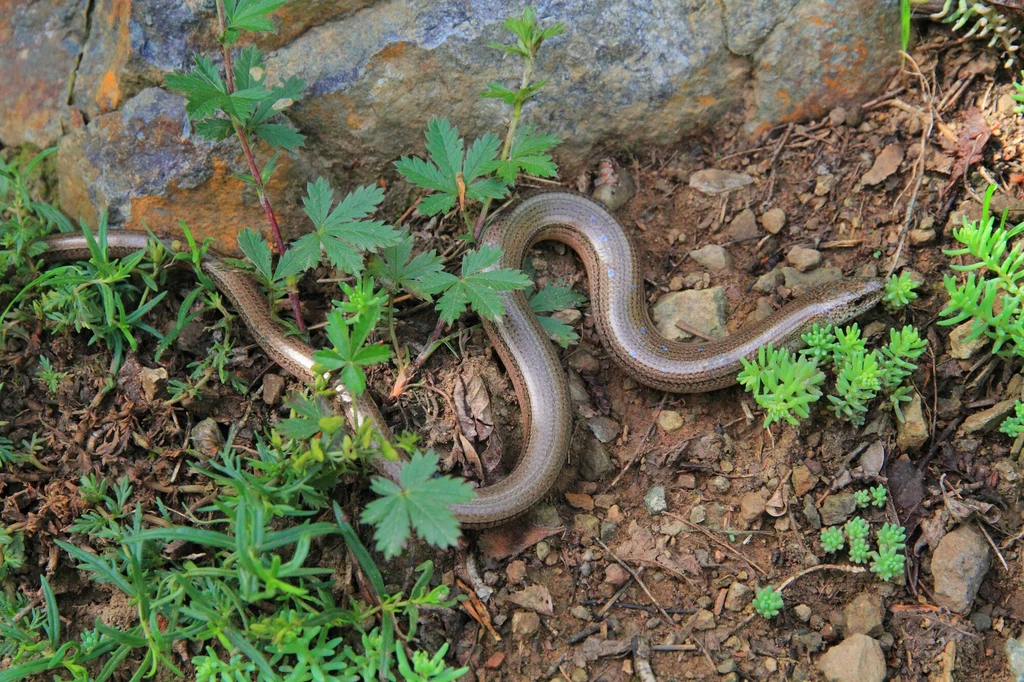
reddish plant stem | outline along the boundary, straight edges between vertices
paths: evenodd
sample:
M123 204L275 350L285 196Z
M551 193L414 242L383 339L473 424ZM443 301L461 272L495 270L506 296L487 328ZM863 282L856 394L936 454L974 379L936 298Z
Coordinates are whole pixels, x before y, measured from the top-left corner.
M234 128L241 145L250 169L251 174L258 190L259 201L271 230L272 236L278 253L282 255L286 252L287 247L281 235L279 225L269 199L266 194L261 171L249 144L245 133L237 122L233 121ZM304 333L307 329L301 314L300 300L297 292L293 291L288 294L289 301L298 329ZM225 67L228 92L233 94L235 90L229 46L221 42L222 51ZM221 38L226 31L225 16L223 0L217 0L218 25Z
M402 369L389 396L389 400L394 401L401 395L424 363L432 353L433 346L439 339L446 325L443 319L439 319L432 333L424 347L412 363Z

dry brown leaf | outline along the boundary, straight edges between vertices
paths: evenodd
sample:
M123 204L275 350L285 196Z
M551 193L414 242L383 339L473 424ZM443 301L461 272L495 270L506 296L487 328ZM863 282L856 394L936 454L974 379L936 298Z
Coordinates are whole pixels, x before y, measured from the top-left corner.
M884 148L876 158L873 165L861 178L861 183L866 186L871 186L879 184L893 174L898 168L904 157L904 151L901 145L897 143L892 143Z
M957 157L950 174L949 180L940 193L943 197L963 176L971 164L977 163L982 160L982 151L991 136L991 131L981 111L972 107L965 112L964 121L959 133L956 153Z
M490 560L499 561L519 554L545 538L563 531L565 527L544 528L533 526L522 520L517 520L483 532L479 534L477 541L478 546L484 557Z
M519 591L509 595L505 600L521 606L523 608L534 611L542 615L553 616L553 604L551 595L548 589L542 585L531 585Z
M466 437L479 442L486 440L492 431L494 423L489 396L485 385L479 374L471 371L458 377L455 388L454 397L457 418L461 431Z
M480 458L472 444L461 432L459 435L459 443L466 461L473 469L477 477L483 485L486 481L484 475L484 470Z

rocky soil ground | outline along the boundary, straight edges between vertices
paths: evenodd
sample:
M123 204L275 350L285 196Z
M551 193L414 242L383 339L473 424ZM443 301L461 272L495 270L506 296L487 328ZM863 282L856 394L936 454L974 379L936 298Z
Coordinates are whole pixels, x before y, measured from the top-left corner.
M930 341L913 381L918 396L903 425L879 408L860 429L839 423L820 405L803 426L762 429L756 403L738 388L682 398L643 388L611 364L596 338L590 315L564 311L563 318L576 323L583 339L563 352L579 414L571 464L556 494L519 523L468 535L461 551L436 557L440 577L468 597L470 606L444 613L423 632L427 642L454 641L453 656L479 680L761 679L766 680L1011 680L1024 673L1023 654L1013 643L1024 625L1024 500L1021 493L1020 445L994 431L1024 390L1017 366L937 322L947 299L941 279L952 271L942 249L965 216L980 216L980 195L990 180L1000 186L994 206L1023 221L1024 133L1009 77L995 58L936 32L926 38L882 95L861 107L835 109L819 121L775 128L751 142L738 119L725 118L707 134L641 158L619 152L617 173L636 187L617 215L638 244L656 321L665 332L716 336L761 318L814 283L845 276L910 271L922 282L920 300L896 318L878 309L859 322L875 342L893 325L915 324ZM0 399L15 439L42 430L56 472L0 471L4 524L22 523L30 535L33 570L51 573L71 630L88 625L97 614L114 622L126 612L116 599L96 610L107 594L83 581L53 544L82 510L74 486L85 469L131 478L139 501L151 506L158 495L187 506L201 494L181 488L190 427L208 418L222 427L249 415L240 439L250 439L281 409L282 376L254 347L236 366L259 390L248 398L217 387L186 410L122 393L92 405L109 359L77 337L41 339L39 349L73 377L56 399L31 381ZM413 389L386 413L393 425L421 432L453 472L476 477L471 448L490 479L516 454L518 415L511 388L480 330L471 328L456 345L463 358L440 352L424 367L425 388ZM834 560L820 546L819 527L843 522L856 511L852 492L880 483L890 491L887 507L863 513L874 524L897 522L909 530L907 577L896 585L840 569L812 570L785 587L783 613L768 621L752 613L752 592ZM459 386L483 383L496 428L486 442L458 439L459 410L448 402ZM541 244L530 262L541 281L563 280L585 291L583 270L570 250ZM430 248L451 246L460 226L413 218L410 227ZM399 336L424 339L435 322L429 309L404 315ZM167 367L172 376L204 350L202 337L183 339ZM0 358L0 382L36 368L28 353ZM567 185L590 192L599 160L561 179ZM415 562L391 565L390 582L403 584ZM384 394L394 378L383 369L370 382ZM158 447L160 458L135 458ZM353 509L366 498L344 498Z

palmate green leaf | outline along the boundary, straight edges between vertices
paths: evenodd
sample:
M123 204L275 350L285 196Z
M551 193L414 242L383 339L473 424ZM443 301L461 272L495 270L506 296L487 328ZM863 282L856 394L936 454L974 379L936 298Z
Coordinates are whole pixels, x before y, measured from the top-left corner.
M333 347L316 351L313 356L316 364L328 371L341 371L341 379L350 392L356 395L362 394L366 387L366 379L363 367L385 362L390 356L391 350L387 345L364 345L375 321L351 327L340 310L336 309L328 313L326 330Z
M416 452L403 466L398 484L381 477L374 478L370 487L381 497L367 505L360 518L362 522L374 524L376 548L388 559L398 555L411 535L410 527L429 544L442 549L456 545L460 534L459 525L448 505L466 503L475 497L473 489L463 481L449 476L436 477L438 457L431 451L426 453Z
M423 291L422 283L423 277L443 271L443 261L434 250L421 253L410 259L414 242L412 237L407 231L400 238L396 245L382 249L379 255L371 259L368 269L370 274L381 283L394 295L405 289L419 298L429 300L431 296Z
M249 260L255 268L258 276L265 283L273 282L272 255L266 240L261 233L250 227L246 227L238 234L238 244L240 249Z
M577 307L587 301L585 296L564 285L556 283L545 286L528 298L532 310L537 313L553 312Z
M254 127L252 131L265 142L274 148L285 149L291 151L303 146L306 137L293 128L285 124L265 123Z
M291 244L279 261L275 273L275 279L282 280L288 277L313 268L320 262L321 248L320 236L316 233L311 233L304 236Z
M549 153L551 149L562 141L554 135L543 135L537 134L532 126L524 126L517 131L510 148L509 159L500 162L496 170L497 174L504 182L513 183L519 173L523 172L540 177L552 177L557 175L557 167Z
M380 221L363 220L374 211L383 198L383 191L378 187L369 186L358 188L346 196L339 205L332 210L334 192L326 180L319 178L316 182L307 184L307 195L304 199L305 210L317 231L303 237L286 253L278 270L284 267L285 259L300 242L306 241L303 253L287 263L286 273L301 265L296 272L313 267L319 260L321 247L332 265L347 273L360 275L363 265L363 254L395 244L400 236L393 228ZM314 245L316 254L315 260L313 256Z
M430 161L412 157L403 157L395 163L396 169L413 184L438 193L423 198L418 210L424 215L433 215L446 212L456 205L459 195L458 176L461 172L467 198L478 201L504 197L507 193L507 185L498 178L487 177L498 165L496 157L501 142L492 132L475 141L463 159L464 145L458 130L445 119L434 119L429 122L426 137Z
M286 0L225 0L224 4L226 28L230 30L256 32L274 32L274 25L270 15L288 1Z
M424 292L431 294L441 294L436 308L445 322L449 324L460 316L468 303L475 312L486 318L493 319L504 314L505 309L498 292L526 289L531 282L521 271L505 268L493 268L500 260L502 254L499 248L487 245L479 249L465 253L462 263L461 278L446 272L430 273L422 278Z

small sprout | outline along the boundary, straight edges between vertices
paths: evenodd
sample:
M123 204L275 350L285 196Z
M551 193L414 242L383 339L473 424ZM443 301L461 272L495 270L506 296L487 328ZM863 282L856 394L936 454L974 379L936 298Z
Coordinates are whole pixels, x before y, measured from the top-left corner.
M1024 430L1024 402L1017 400L1015 404L1015 415L1007 418L1003 421L1000 427L1000 432L1014 438L1018 437Z
M863 518L858 516L851 519L845 524L844 528L847 537L851 543L855 540L866 540L869 533L869 524Z
M851 561L856 564L862 564L866 562L870 555L869 547L866 540L862 538L850 539L849 557Z
M887 492L884 486L881 484L870 489L870 493L872 500L871 504L875 507L880 508L885 507L887 499Z
M898 551L905 548L906 532L904 527L888 523L885 523L877 533L877 541L880 550L891 549Z
M888 582L894 578L903 574L904 569L905 557L894 548L890 547L884 548L880 548L879 552L870 552L872 560L870 570L876 574L882 580Z
M854 499L858 508L864 509L870 504L871 498L870 492L867 490L859 490L854 493Z
M824 548L827 553L834 553L844 548L844 537L841 529L837 527L829 527L821 530L820 538Z
M757 590L755 597L752 602L754 610L763 617L767 619L773 618L779 614L784 604L782 597L770 586L768 586Z
M911 302L919 297L915 291L917 284L912 278L909 272L903 272L898 276L892 275L885 285L882 300L884 307L891 312L895 312L908 306Z

